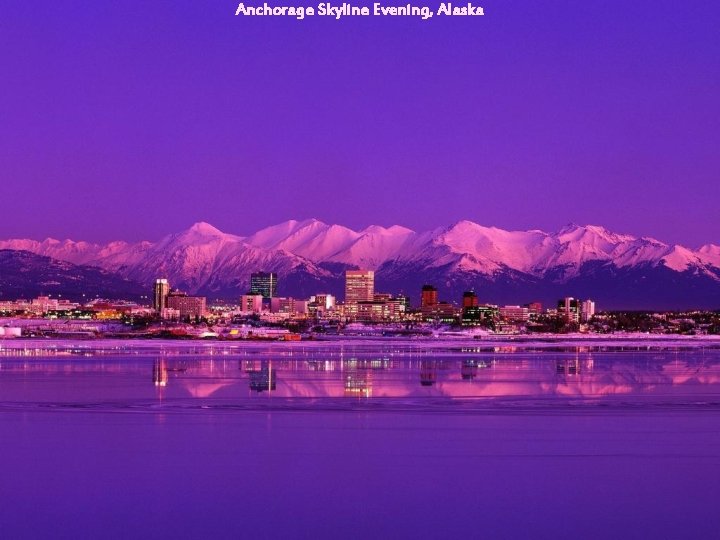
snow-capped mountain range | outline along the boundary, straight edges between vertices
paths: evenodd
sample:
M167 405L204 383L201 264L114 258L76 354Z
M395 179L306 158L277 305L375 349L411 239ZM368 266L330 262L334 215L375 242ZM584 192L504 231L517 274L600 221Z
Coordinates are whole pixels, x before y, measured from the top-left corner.
M376 270L377 290L403 291L415 297L423 282L434 283L449 300L456 300L464 289L474 288L483 301L516 302L553 298L559 294L592 297L617 305L634 302L659 307L687 300L687 305L720 306L720 245L707 245L696 250L655 240L610 232L602 227L570 225L553 234L538 230L509 231L465 221L420 233L400 226L372 226L360 231L311 219L303 221L290 220L243 237L225 233L207 223L197 223L187 230L154 242L96 244L80 241L47 239L43 241L20 239L0 241L0 249L25 251L78 265L95 266L146 286L158 277L168 277L173 285L193 293L232 298L247 290L250 273L261 269L279 273L281 294L307 295L324 290L341 294L343 269L363 268Z

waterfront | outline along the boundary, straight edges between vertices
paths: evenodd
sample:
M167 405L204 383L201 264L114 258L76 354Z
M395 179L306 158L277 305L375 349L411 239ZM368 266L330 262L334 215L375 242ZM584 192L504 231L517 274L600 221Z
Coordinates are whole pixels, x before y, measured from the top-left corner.
M255 537L369 537L439 538L455 535L501 538L714 537L720 522L714 507L720 493L717 478L720 471L720 350L713 344L564 344L488 345L405 341L230 345L214 343L90 342L43 341L5 342L0 349L0 457L6 471L0 484L0 526L8 537Z

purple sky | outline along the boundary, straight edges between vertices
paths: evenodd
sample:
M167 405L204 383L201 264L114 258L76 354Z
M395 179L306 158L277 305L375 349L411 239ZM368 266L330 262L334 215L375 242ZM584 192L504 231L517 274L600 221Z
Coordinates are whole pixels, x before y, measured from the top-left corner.
M0 237L69 237L93 240L157 238L204 219L229 232L243 234L286 219L313 217L358 228L374 223L423 229L464 219L505 228L554 230L569 222L602 224L612 229L692 245L720 241L720 99L720 5L715 1L587 1L487 0L485 18L349 18L345 20L234 17L234 0L88 2L35 0L5 3L0 19L3 82L0 103L0 175L2 210Z

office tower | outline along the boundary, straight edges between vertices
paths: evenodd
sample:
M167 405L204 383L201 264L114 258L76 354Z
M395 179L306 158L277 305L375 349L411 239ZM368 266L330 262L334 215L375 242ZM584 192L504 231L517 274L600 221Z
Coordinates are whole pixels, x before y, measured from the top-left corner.
M467 291L463 293L462 305L463 309L467 308L476 307L479 305L478 298L474 291Z
M430 307L434 306L438 304L438 292L436 288L430 285L423 285L421 293L421 308Z
M594 315L596 311L595 302L591 300L584 300L581 305L581 321L586 322L590 321Z
M170 292L170 286L167 279L156 279L154 286L153 303L153 308L157 313L161 313L167 306L167 299Z
M581 301L572 297L567 297L558 301L558 315L569 323L575 323L579 322L580 316L580 307Z
M363 301L368 302L374 300L374 272L367 270L346 270L345 295L345 304L355 303Z
M251 274L250 287L250 292L253 294L259 294L266 298L272 298L276 296L277 292L277 275L272 272L256 272Z

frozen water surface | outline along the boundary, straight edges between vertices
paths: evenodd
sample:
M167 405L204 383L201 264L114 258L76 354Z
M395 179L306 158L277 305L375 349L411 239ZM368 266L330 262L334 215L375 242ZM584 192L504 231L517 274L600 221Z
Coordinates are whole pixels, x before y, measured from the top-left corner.
M720 495L720 348L714 340L661 340L525 341L521 342L357 340L308 343L259 343L7 340L0 343L0 529L4 538L444 538L451 536L501 538L717 538L720 521L716 508Z

